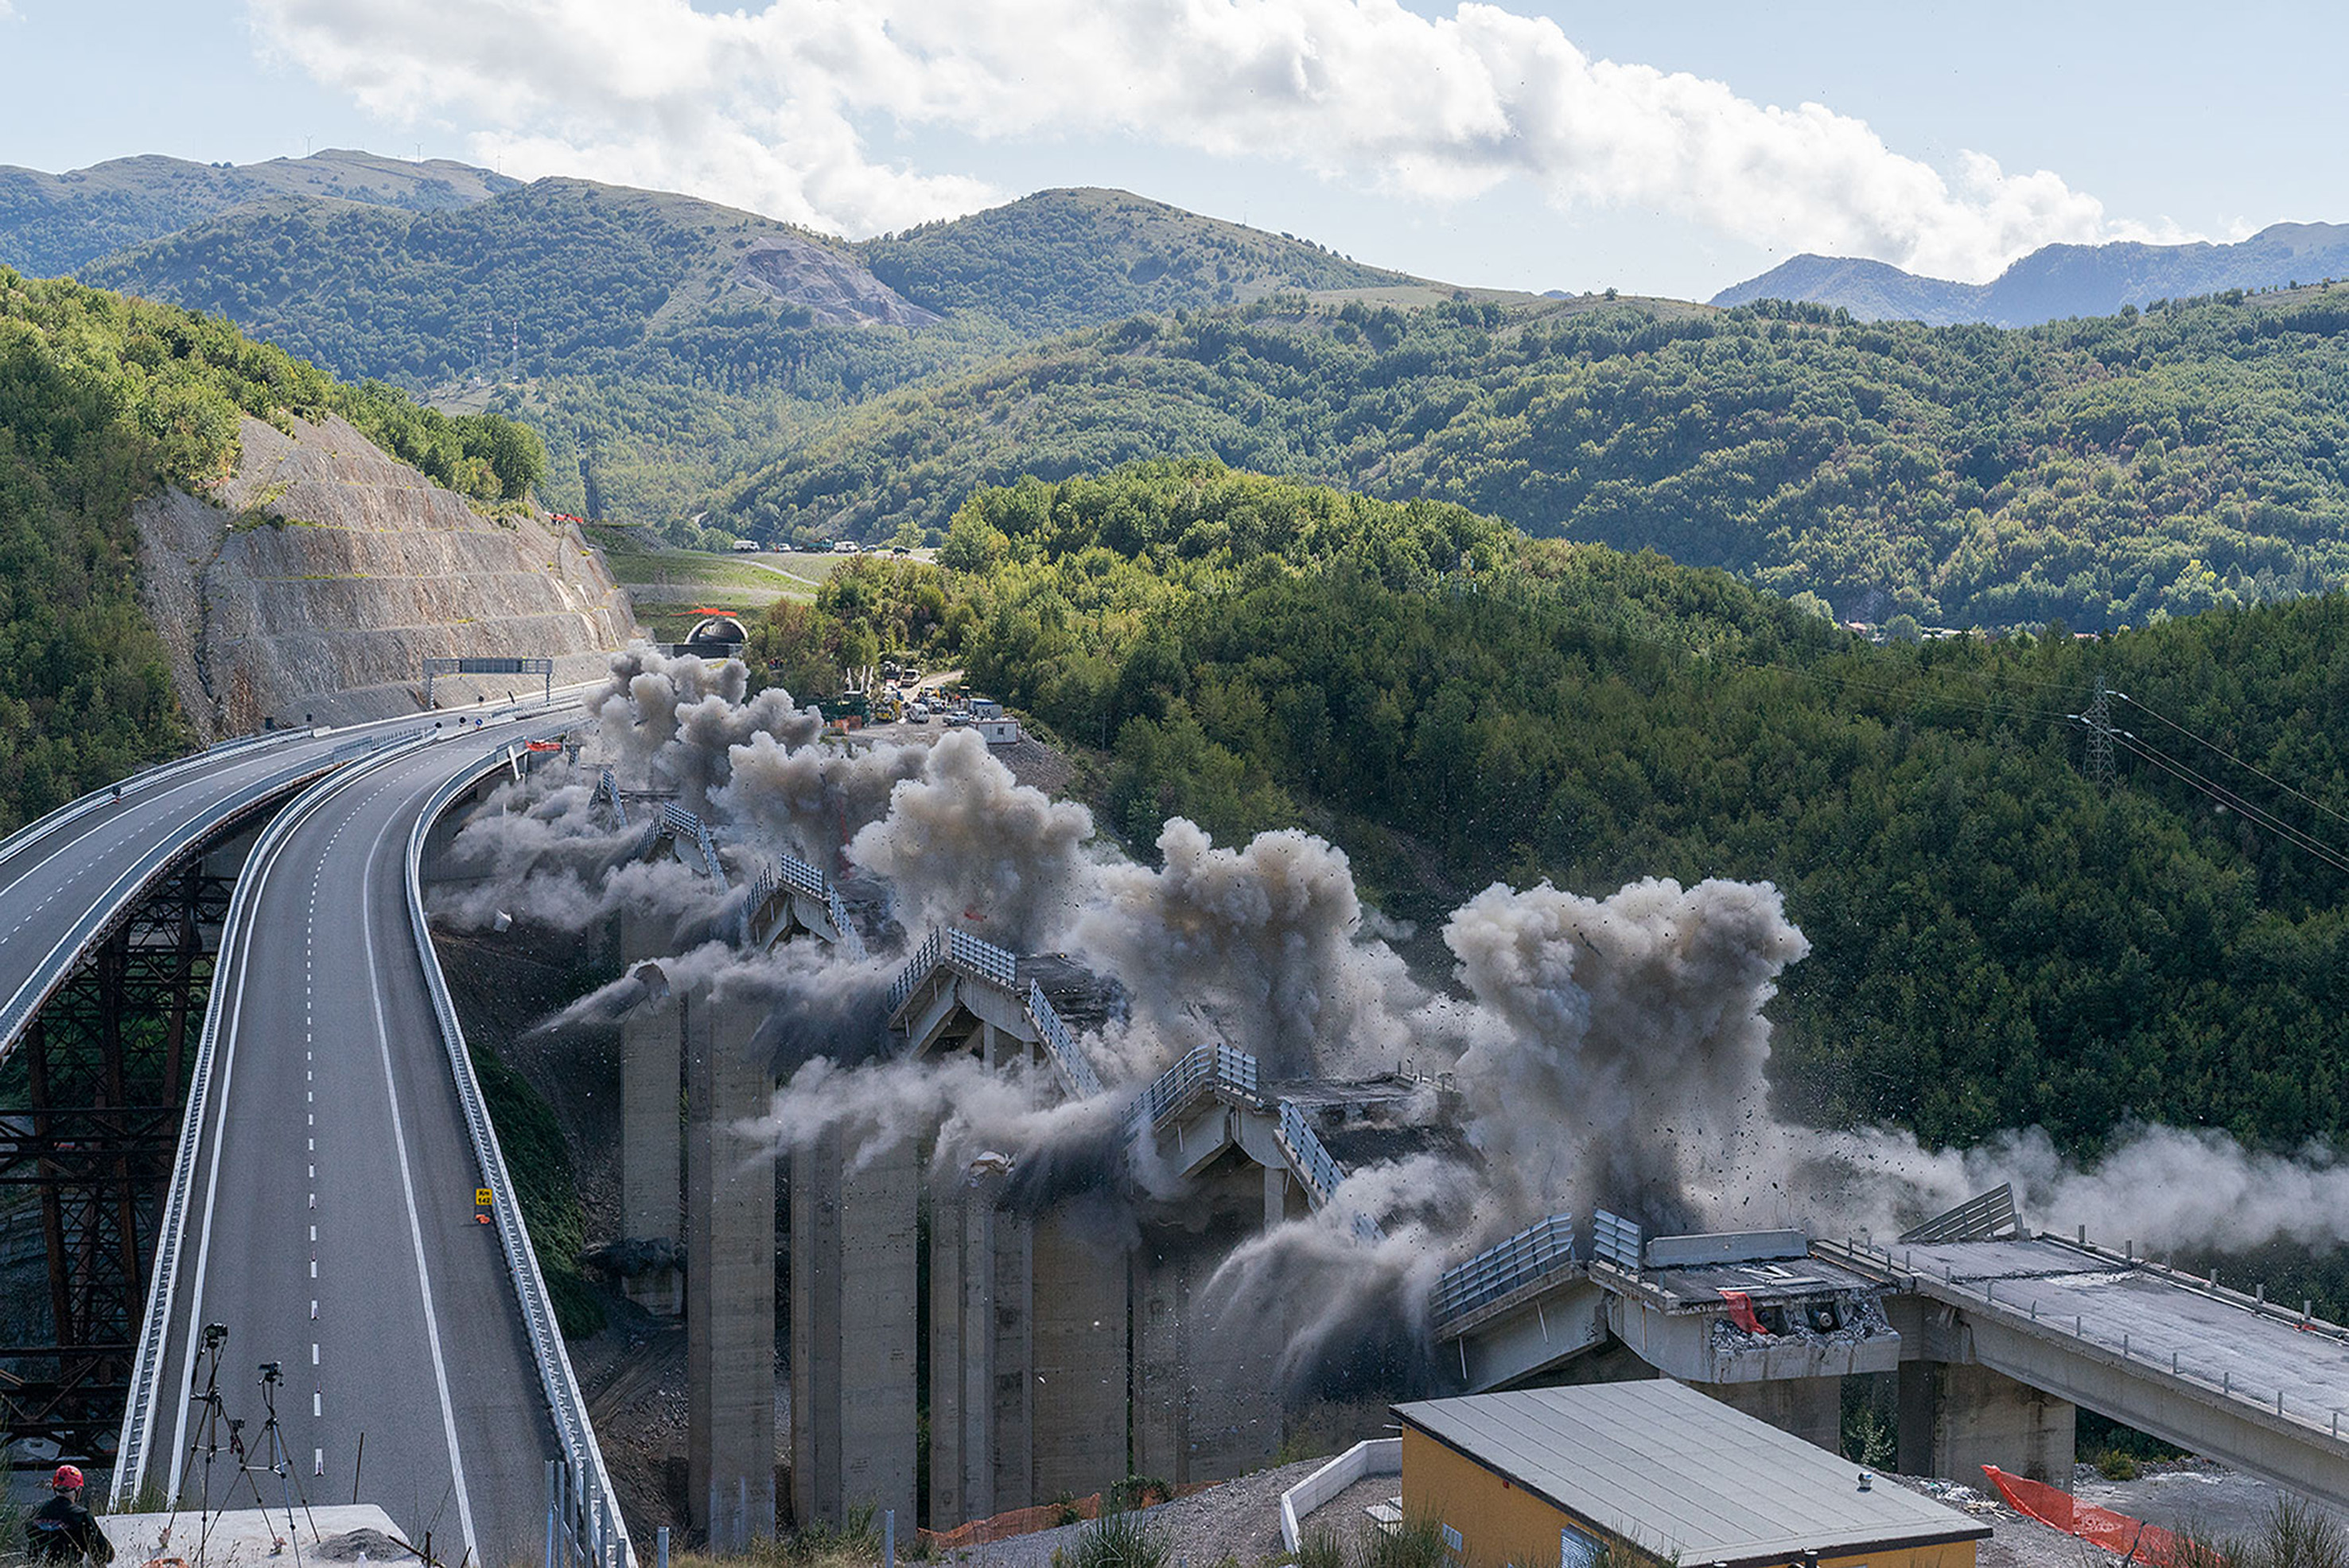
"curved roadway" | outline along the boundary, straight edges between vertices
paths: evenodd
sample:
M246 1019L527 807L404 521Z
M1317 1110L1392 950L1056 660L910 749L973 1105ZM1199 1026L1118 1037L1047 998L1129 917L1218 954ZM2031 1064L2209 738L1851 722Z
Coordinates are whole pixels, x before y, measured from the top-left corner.
M459 713L415 715L328 732L227 745L129 779L119 801L101 792L0 843L0 1056L5 1056L44 996L71 971L96 931L136 901L149 867L158 876L172 862L171 850L236 795L280 774L293 774L284 787L289 793L302 774L328 769L339 749L431 726L437 717L457 722Z
M185 1503L255 1496L191 1386L190 1350L206 1324L229 1330L217 1371L223 1416L242 1418L257 1462L266 1462L259 1363L283 1366L275 1404L293 1483L312 1501L375 1501L419 1544L429 1530L438 1560L506 1563L535 1551L544 1525L544 1461L558 1456L554 1431L494 1227L476 1220L478 1169L418 956L407 901L404 860L410 830L431 792L489 749L546 731L543 719L503 723L347 771L311 787L248 867L248 914L227 936L213 1002L221 1016L212 1091L202 1129L146 1467ZM278 1505L288 1483L256 1473L263 1501ZM207 1468L203 1451L215 1435L222 1448Z

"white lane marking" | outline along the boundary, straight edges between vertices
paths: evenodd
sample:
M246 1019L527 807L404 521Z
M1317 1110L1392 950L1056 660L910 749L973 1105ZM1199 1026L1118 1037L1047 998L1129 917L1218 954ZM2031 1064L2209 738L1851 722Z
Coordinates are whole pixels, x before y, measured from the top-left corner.
M320 1365L320 1345L316 1342L311 1344L312 1364L315 1367Z
M323 1460L323 1449L314 1448L314 1477L324 1476Z
M314 1257L310 1262L309 1268L310 1277L314 1280L319 1277L316 1261Z
M221 1075L212 1160L208 1176L195 1272L189 1304L191 1331L202 1319L202 1306L207 1273L216 1197L228 1119L237 1043L254 932L261 922L251 919L241 937L226 1041L221 1044ZM186 1432L192 1386L182 1397L175 1424L169 1496L180 1496L186 1449ZM278 861L274 855L254 873L254 903L257 906L265 891L267 879Z
M387 1091L390 1100L393 1143L398 1155L436 1385L441 1405L444 1431L461 1530L469 1551L478 1559L480 1551L471 1510L465 1467L458 1439L443 1352L439 1333L402 1117L393 1074L375 944L368 939L361 943L366 953L371 1000ZM391 832L397 814L381 829L363 862L360 909L362 936L367 936L371 898L373 867Z
M322 1417L322 1393L314 1390L313 1409L314 1418Z

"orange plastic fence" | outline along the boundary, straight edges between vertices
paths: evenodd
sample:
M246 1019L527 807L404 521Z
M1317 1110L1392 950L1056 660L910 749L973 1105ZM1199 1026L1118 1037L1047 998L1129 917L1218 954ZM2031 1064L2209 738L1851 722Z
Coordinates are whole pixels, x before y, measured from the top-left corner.
M926 1547L948 1549L994 1543L1067 1523L1071 1513L1086 1521L1099 1518L1102 1497L1097 1493L1068 1503L1056 1503L1015 1510L968 1523L947 1532L918 1531L919 1542Z
M2003 1499L2023 1515L2095 1544L2126 1560L2167 1568L2177 1560L2180 1542L2172 1532L2109 1510L2079 1501L2059 1489L1984 1465L1982 1469Z
M1071 1512L1080 1522L1100 1518L1103 1499L1099 1492L1064 1503L1055 1503L1015 1510L969 1522L947 1532L917 1531L919 1544L931 1549L947 1549L995 1543L1069 1523ZM1192 1482L1175 1488L1175 1496L1186 1496L1216 1484L1212 1482ZM1143 1499L1144 1503L1164 1501L1164 1493Z

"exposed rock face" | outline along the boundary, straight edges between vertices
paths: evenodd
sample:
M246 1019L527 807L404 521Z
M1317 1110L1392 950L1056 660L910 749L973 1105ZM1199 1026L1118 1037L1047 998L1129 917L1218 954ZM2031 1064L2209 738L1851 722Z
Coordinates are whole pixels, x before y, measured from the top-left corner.
M834 324L881 324L916 327L936 324L944 318L910 302L849 257L817 244L785 236L766 239L746 253L734 272L737 281L760 292L809 308L820 321Z
M286 433L248 417L237 472L202 499L174 490L140 504L141 598L166 640L184 710L205 741L279 722L342 722L419 711L426 657L514 656L555 658L557 683L601 673L604 651L624 645L635 623L626 595L574 530L533 520L492 520L381 451L339 417ZM528 685L522 677L450 682L443 705Z

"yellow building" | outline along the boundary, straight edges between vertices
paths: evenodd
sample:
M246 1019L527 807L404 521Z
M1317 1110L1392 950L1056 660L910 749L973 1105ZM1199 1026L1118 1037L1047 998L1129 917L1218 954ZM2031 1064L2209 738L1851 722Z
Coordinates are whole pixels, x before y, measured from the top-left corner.
M1468 1568L1588 1568L1607 1549L1630 1550L1631 1562L1667 1562L1695 1568L1976 1568L1976 1543L1991 1535L1990 1528L1674 1381L1654 1380L1482 1395L1401 1405L1403 1511L1440 1521L1453 1561Z

